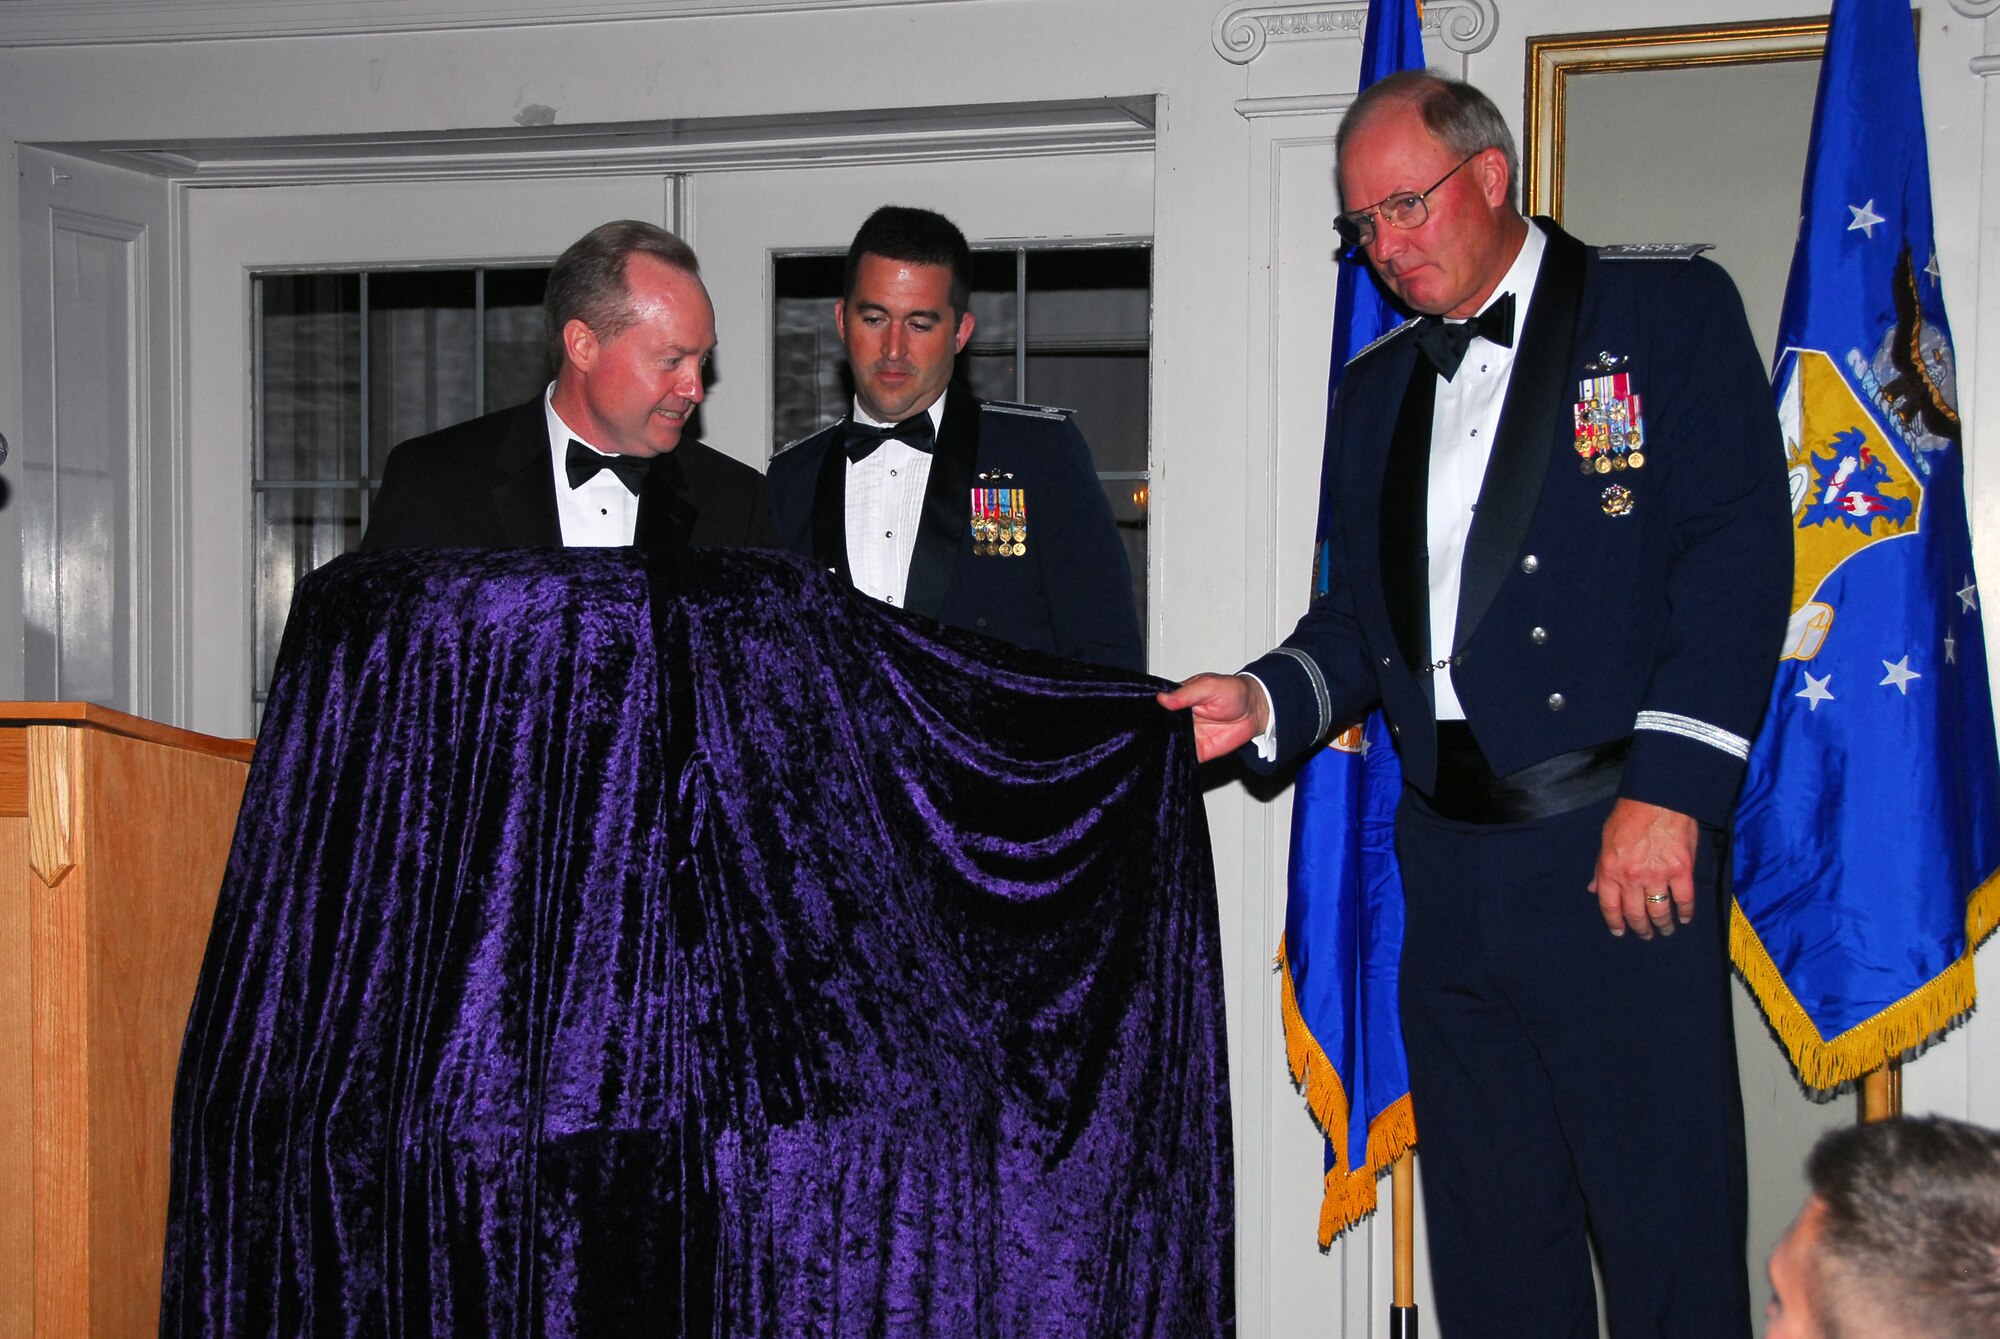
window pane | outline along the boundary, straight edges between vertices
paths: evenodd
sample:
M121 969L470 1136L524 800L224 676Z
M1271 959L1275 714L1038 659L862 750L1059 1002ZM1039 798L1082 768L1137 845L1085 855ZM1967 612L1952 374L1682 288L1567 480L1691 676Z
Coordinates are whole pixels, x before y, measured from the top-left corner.
M476 287L472 270L380 273L368 276L370 472L379 474L379 458L398 442L476 417L474 317Z
M844 255L779 257L774 270L774 390L773 451L804 437L846 414L852 393L843 350L834 326L834 309L844 283Z
M969 302L975 317L975 329L958 367L975 396L989 400L1015 401L1020 399L1017 371L1018 304L1017 287L1018 252L1010 251L974 253Z
M1147 628L1147 515L1148 483L1142 480L1102 480L1122 542L1125 547L1131 574L1134 604L1142 632Z
M360 434L360 280L356 274L265 275L256 280L262 316L259 349L261 381L256 390L262 446L256 464L257 479L356 479Z
M255 494L257 567L254 688L260 698L268 689L280 639L297 581L316 567L357 547L361 533L359 488L278 488L259 489Z
M542 328L542 302L549 272L547 268L487 270L485 282L485 395L482 413L516 406L541 393L553 377L553 367Z

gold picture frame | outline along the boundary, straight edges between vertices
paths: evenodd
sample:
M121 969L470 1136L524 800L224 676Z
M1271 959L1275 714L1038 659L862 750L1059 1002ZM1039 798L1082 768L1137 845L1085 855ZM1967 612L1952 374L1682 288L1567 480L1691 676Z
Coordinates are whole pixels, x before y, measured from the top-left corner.
M1534 213L1562 220L1564 179L1564 140L1567 82L1573 76L1618 72L1651 71L1820 59L1824 49L1829 20L1823 17L1721 25L1703 25L1529 37L1526 52L1526 160L1524 167L1524 201Z

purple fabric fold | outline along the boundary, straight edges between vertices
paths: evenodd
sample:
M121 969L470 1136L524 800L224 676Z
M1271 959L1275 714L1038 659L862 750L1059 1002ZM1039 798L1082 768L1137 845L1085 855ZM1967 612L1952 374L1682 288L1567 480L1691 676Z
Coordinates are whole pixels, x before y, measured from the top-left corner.
M306 579L295 602L184 1044L176 1096L162 1334L234 1335L1211 1336L1233 1329L1231 1148L1214 880L1189 731L1152 701L1153 681L1038 656L887 610L784 555L705 551L658 567L628 550L397 552L341 559Z

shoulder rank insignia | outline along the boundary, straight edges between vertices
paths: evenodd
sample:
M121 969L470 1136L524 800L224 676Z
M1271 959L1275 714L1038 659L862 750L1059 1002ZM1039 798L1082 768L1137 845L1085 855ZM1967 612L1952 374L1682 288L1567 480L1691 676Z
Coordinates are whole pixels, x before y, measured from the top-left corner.
M1392 339L1413 327L1414 321L1404 321L1393 327L1351 355L1345 365L1350 366L1361 358Z
M982 410L1034 418L1050 421L1061 421L1071 416L1073 411L1065 408L1008 402L986 401L980 405Z
M1692 260L1715 246L1711 243L1678 243L1655 242L1608 245L1596 249L1601 260Z
M833 429L837 428L842 420L836 421L792 441L787 443L773 452L773 458L781 455L820 437Z
M1620 373L1584 377L1580 383L1579 398L1573 406L1574 444L1585 475L1644 468L1646 439L1641 400L1628 373ZM1610 361L1614 355L1600 354L1593 367ZM1619 357L1613 365L1625 362Z

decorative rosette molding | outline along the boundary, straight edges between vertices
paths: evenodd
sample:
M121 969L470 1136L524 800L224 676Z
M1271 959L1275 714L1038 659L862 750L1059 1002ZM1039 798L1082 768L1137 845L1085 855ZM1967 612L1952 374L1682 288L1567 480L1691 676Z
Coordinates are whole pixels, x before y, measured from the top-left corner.
M1270 43L1315 40L1361 40L1364 34L1367 0L1324 0L1316 4L1233 4L1219 13L1212 27L1212 43L1220 56L1234 64L1248 64L1259 57ZM1424 36L1464 55L1480 51L1492 41L1497 25L1496 0L1425 0L1422 22ZM1952 0L1953 5L1983 3L1989 8L2000 7L2000 0Z
M1960 14L1969 18L1983 19L2000 11L2000 0L1950 0L1951 7Z

